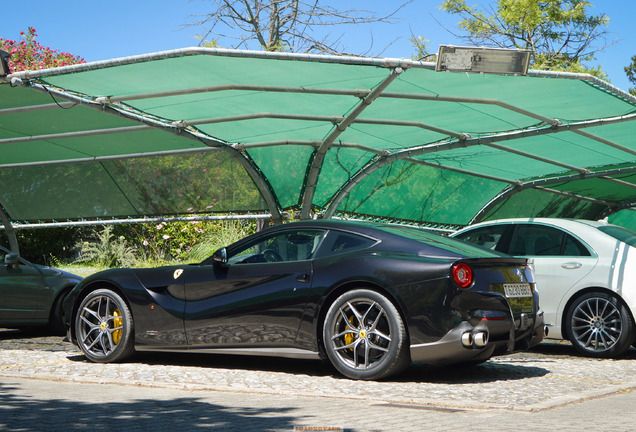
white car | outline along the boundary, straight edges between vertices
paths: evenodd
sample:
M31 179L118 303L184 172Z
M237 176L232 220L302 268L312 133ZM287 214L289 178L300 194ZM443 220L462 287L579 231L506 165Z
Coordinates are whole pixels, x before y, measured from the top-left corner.
M548 339L569 339L578 351L588 356L608 358L621 355L635 343L636 333L634 319L636 308L636 234L624 228L603 222L550 218L496 220L472 225L456 232L452 236L510 255L533 258L536 282L545 324L549 326Z

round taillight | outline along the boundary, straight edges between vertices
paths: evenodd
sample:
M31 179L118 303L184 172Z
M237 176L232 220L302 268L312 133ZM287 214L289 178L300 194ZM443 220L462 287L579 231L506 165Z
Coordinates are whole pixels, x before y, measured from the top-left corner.
M453 266L451 273L454 281L460 288L466 288L472 284L473 280L473 271L466 263L460 263Z

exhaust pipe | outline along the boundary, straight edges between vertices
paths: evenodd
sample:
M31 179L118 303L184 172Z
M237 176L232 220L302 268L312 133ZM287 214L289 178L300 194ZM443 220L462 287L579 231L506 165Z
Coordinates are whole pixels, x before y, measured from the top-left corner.
M488 334L485 332L481 331L476 333L473 337L473 342L475 346L480 348L485 346L488 342Z
M478 348L482 348L486 346L488 342L489 337L487 332L483 331L479 331L475 332L464 332L461 337L461 342L463 346L469 348L473 347Z
M471 333L470 332L466 332L462 334L461 338L461 342L464 347L471 347L473 343L473 338Z

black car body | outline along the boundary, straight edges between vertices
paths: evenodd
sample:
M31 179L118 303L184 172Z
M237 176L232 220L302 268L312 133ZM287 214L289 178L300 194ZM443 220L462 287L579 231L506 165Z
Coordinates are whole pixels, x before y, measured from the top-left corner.
M65 303L65 315L70 337L91 361L104 362L122 360L136 351L187 351L249 354L328 359L342 373L350 378L377 379L398 373L414 361L440 365L462 362L480 363L495 355L528 348L542 339L543 325L531 270L526 259L506 257L464 242L414 228L371 223L330 220L280 224L221 249L201 264L169 266L151 269L112 269L90 276L75 288Z
M57 334L64 334L65 328L61 317L62 300L82 278L78 276L56 269L31 263L5 248L0 247L0 262L4 263L0 268L0 327L7 328L21 328L48 325L51 331Z

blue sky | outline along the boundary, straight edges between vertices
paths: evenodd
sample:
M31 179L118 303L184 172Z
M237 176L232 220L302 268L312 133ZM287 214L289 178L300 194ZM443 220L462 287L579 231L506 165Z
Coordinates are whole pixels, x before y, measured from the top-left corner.
M183 24L194 21L193 16L210 11L211 3L203 0L112 0L101 2L86 0L32 0L28 2L3 2L0 38L19 39L19 32L30 26L36 28L41 44L82 56L88 61L94 61L198 45L196 35L202 32L202 28L190 27L183 28ZM414 51L408 40L411 34L420 35L430 40L429 47L434 52L440 44L461 44L439 24L454 30L457 17L441 12L437 7L442 0L416 0L396 15L402 20L397 24L377 24L372 27L360 25L344 29L332 28L331 33L340 37L348 52L375 55L410 58ZM594 6L592 14L606 13L610 18L608 42L617 41L596 58L614 85L624 90L632 86L626 78L623 68L630 63L630 58L636 54L636 3L632 0L590 0ZM400 1L374 0L328 0L329 3L343 7L371 10L379 14L384 13ZM476 0L467 3L475 4Z

